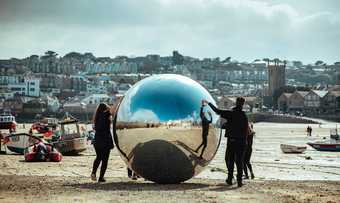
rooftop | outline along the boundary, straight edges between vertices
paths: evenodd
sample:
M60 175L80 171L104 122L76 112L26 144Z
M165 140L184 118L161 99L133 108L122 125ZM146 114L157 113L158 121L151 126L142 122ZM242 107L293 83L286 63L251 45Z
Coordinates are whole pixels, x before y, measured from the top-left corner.
M313 92L317 94L320 98L323 98L328 92L329 91L321 90L312 90Z

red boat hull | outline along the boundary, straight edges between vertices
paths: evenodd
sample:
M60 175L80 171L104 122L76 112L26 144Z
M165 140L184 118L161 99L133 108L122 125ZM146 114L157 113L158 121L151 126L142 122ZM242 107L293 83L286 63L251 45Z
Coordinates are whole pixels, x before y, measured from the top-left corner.
M333 151L340 152L340 143L333 144L319 143L306 143L315 149L319 151Z
M37 154L37 152L35 148L35 146L32 146L27 149L24 156L25 157L25 161L29 162L44 161L60 162L62 160L62 156L60 152L59 152L53 147L49 145L47 145L47 149L48 153L47 152L46 156L42 157Z

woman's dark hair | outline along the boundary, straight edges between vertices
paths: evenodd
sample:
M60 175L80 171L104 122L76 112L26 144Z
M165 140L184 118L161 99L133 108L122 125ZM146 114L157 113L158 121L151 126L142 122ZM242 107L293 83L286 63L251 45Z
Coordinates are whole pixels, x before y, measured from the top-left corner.
M243 106L245 102L245 99L242 97L237 97L236 102L236 106Z
M98 105L93 117L93 124L96 125L96 123L99 117L105 112L106 112L110 110L110 107L105 103L101 103Z

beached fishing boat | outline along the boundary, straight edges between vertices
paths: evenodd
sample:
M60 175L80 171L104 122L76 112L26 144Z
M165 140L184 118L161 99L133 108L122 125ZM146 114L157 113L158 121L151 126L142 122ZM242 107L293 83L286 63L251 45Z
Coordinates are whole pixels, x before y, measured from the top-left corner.
M306 143L315 149L319 151L335 151L340 152L340 142L336 143L322 142L316 142L312 143Z
M7 129L11 132L15 132L16 130L17 122L16 124L15 117L8 112L4 112L0 114L0 129Z
M49 131L50 130L48 125L40 122L35 122L37 123L33 123L31 127L32 132L34 130L35 130L39 133L45 133Z
M7 149L13 153L24 154L25 149L30 146L40 142L43 142L43 140L35 136L30 135L26 133L18 133L16 134L10 134L4 135L4 140L3 142L6 148Z
M46 133L50 131L56 130L56 129L58 125L58 119L54 118L46 117L41 120L41 121L33 123L31 127L32 132L34 130L38 132L39 133Z
M57 118L53 117L45 117L39 122L42 123L43 123L47 125L47 126L53 128L51 129L56 129L57 125L58 125L59 121Z
M336 128L330 132L330 138L329 140L321 141L312 142L306 143L315 149L319 151L335 151L340 152L340 136L338 133L337 128Z
M26 148L24 154L25 161L29 162L40 161L45 161L60 162L62 158L62 156L60 152L52 145L44 143L38 142L40 143L33 144L33 145Z
M283 153L303 153L307 148L308 147L302 146L298 146L283 144L281 144L280 147Z
M60 127L60 131L55 131L55 136L57 140L51 142L52 145L57 148L60 153L64 154L78 154L81 152L85 151L87 147L87 142L86 137L82 136L80 132L79 127L78 120L72 117L68 116L65 118L60 122L59 121Z

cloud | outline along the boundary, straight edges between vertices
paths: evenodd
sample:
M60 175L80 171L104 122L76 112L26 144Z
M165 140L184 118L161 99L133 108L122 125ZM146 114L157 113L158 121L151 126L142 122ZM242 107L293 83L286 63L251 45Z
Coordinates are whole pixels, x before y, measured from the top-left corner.
M278 1L242 0L238 1L228 0L150 0L146 1L136 0L93 1L85 0L33 1L2 0L0 4L0 40L0 58L15 56L22 57L32 54L41 54L46 50L51 49L63 54L73 50L82 52L90 51L99 56L132 55L145 55L149 53L158 53L162 55L170 55L173 50L178 50L183 54L198 57L224 57L231 56L239 60L252 60L265 57L291 59L298 59L308 62L313 62L319 58L330 62L339 61L338 48L340 44L340 19L338 11L340 7L338 1L294 1L290 0Z
M133 113L130 119L130 121L135 122L133 121L146 122L160 122L160 121L156 114L150 110L144 109L139 109L139 110Z

